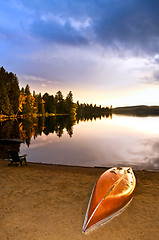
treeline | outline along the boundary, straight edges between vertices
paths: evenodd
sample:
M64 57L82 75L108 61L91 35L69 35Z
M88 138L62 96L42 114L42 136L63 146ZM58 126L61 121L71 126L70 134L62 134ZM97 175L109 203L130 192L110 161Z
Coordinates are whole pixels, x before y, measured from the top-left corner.
M77 102L77 108L76 112L78 117L78 119L82 120L85 119L91 119L92 117L97 118L102 117L100 116L104 116L108 117L111 113L112 106L111 108L106 107L96 106L96 103L95 105L91 104L79 104L78 100Z
M19 109L19 100L20 92L18 80L17 76L11 72L9 74L2 66L0 69L0 113L6 115L10 115L17 114L17 113Z
M45 95L37 94L34 90L32 95L31 91L30 93L30 88L28 83L25 88L20 89L18 79L16 75L11 72L9 74L2 66L0 69L0 119L4 116L26 116L30 115L61 114L70 114L68 115L77 114L81 118L85 117L89 118L90 116L99 117L103 115L109 114L112 110L107 107L103 109L100 105L99 107L95 105L90 104L79 104L79 102L75 103L73 101L73 95L71 90L67 95L65 99L61 91L58 91L55 95L50 95L47 93L43 94Z
M47 94L46 92L42 97L41 93L37 94L33 90L33 95L31 94L29 85L27 83L26 87L21 89L20 93L19 108L19 112L23 115L31 115L38 114L42 115L47 114L75 114L76 112L76 106L73 101L73 95L71 91L67 94L66 98L65 99L61 91L58 91L55 96Z
M76 105L73 101L73 95L71 91L68 94L65 99L61 91L58 91L55 96L47 94L46 92L42 97L41 93L37 94L33 90L33 94L31 94L29 85L27 84L25 88L20 89L18 79L16 75L11 72L9 74L2 66L0 69L0 114L8 116L13 115L29 115L40 114L44 115L45 113L62 114L75 114L76 112Z

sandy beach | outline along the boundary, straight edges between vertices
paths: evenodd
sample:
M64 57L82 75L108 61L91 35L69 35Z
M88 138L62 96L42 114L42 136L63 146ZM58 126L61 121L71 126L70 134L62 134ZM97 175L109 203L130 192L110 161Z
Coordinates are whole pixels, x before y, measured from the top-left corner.
M84 240L104 240L108 239L133 240L137 240L141 239L148 240L159 240L159 172L138 171L134 172L137 179L137 185L134 197L132 201L126 209L119 216L97 228L85 234L81 232L86 210L90 195L94 184L98 178L105 170L104 168L88 168L64 166L33 164L30 163L26 166L18 167L12 166L8 167L8 161L0 161L0 239L5 240Z

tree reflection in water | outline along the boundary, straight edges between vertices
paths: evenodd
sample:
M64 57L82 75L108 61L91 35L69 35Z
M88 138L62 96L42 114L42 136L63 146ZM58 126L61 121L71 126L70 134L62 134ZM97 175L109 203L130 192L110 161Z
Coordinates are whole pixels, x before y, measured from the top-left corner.
M19 124L19 134L20 132L19 138L23 140L29 147L32 136L35 139L38 135L42 135L42 133L46 135L52 134L56 134L59 138L60 137L63 135L64 131L65 128L70 137L73 135L73 125L77 124L76 123L76 119L75 116L65 115L57 115L59 116L48 117L40 116L42 117L35 118L31 117L33 118L22 119L20 123Z
M0 122L0 139L20 139L24 141L27 145L29 147L31 140L32 136L35 139L39 136L43 134L47 135L51 134L55 134L60 138L66 130L68 134L71 138L73 134L73 126L81 121L85 121L92 120L97 118L101 118L101 114L100 116L92 117L93 116L78 117L74 115L58 115L56 116L51 116L47 117L43 116L39 117L31 117L20 119L11 120L7 120L2 122ZM0 143L0 158L3 159L9 158L8 150L16 150L18 153L20 150L20 144L11 144L7 145ZM105 115L105 117L109 117L109 115Z

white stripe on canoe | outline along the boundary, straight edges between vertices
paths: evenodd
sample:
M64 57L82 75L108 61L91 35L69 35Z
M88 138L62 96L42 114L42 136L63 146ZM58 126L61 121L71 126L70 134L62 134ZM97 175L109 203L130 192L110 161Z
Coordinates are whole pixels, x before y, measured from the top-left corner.
M110 193L121 181L126 175L127 173L127 169L128 169L130 168L126 168L125 170L124 168L124 173L114 184L108 191L105 195L101 200L93 212L88 221L87 222L89 208L91 203L92 197L94 191L95 185L94 185L91 195L88 205L85 218L82 230L82 232L86 232L88 229L86 230L85 230L92 218L95 213L100 205L103 201ZM119 212L122 211L123 208L121 209L117 212L109 217L103 220L102 219L99 223L92 225L95 226L96 226L109 219L115 215ZM88 228L90 229L91 228L93 227Z
M108 217L94 224L83 232L86 232L93 229L93 228L98 226L107 221L109 221L109 220L123 212L128 206L132 200L134 198L131 198L127 204L122 208L115 213Z

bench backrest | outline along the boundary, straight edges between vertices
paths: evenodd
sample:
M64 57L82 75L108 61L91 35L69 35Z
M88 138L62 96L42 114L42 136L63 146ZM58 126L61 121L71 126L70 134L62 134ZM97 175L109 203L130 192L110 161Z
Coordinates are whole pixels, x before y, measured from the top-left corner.
M20 161L19 155L17 151L9 151L9 153L13 161Z

